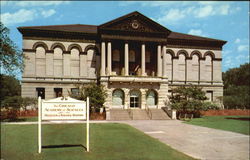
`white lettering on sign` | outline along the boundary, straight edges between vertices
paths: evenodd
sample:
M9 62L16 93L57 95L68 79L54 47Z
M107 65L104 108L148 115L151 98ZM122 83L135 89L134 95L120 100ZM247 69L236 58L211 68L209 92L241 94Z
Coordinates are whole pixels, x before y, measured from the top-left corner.
M74 102L68 102L64 101L60 102L51 102L53 101L48 102L44 101L43 103L42 101L42 120L81 120L86 119L86 103Z

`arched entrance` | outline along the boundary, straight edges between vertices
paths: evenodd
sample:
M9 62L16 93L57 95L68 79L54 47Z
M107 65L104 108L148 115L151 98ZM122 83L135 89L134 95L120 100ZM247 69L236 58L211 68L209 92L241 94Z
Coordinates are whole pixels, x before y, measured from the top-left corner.
M116 107L121 108L122 108L124 104L124 92L120 89L116 89L113 91L112 98L112 107L118 108Z
M157 97L157 92L153 90L149 90L147 93L146 100L146 104L151 107L156 107L158 98Z
M136 90L132 90L130 93L130 108L140 108L141 106L141 95L140 91Z

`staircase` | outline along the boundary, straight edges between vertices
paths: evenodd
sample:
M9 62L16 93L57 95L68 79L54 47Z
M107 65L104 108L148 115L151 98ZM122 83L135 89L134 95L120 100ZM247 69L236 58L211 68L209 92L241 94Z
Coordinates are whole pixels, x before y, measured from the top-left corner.
M110 120L131 120L130 116L128 112L128 110L122 109L110 109Z
M152 120L170 120L171 118L167 115L166 111L165 113L162 109L150 109L150 111L152 114Z
M150 118L147 113L144 109L134 109L132 110L133 114L133 120L150 120Z
M129 109L131 110L123 109L110 109L110 120L151 120L170 120L171 118L161 109L149 109L148 114L146 110L142 109Z

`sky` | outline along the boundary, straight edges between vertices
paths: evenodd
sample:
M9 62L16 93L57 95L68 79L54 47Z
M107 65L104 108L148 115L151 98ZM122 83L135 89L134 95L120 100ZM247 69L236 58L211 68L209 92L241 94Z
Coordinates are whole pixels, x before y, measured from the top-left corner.
M134 11L138 11L148 17L172 31L218 39L228 41L223 47L222 56L222 71L224 72L231 68L238 67L242 64L249 62L249 2L245 1L176 1L0 1L1 5L1 22L10 29L10 37L17 45L21 50L22 46L22 35L18 32L17 27L24 26L56 25L69 24L82 24L99 25Z

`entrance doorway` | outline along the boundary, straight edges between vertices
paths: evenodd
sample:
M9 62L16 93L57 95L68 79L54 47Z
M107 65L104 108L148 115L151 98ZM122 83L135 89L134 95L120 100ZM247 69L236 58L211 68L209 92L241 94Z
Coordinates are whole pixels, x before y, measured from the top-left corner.
M141 98L140 97L141 95L139 91L133 90L135 91L131 91L130 94L130 108L140 108Z

